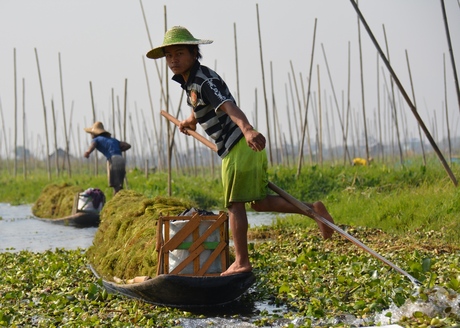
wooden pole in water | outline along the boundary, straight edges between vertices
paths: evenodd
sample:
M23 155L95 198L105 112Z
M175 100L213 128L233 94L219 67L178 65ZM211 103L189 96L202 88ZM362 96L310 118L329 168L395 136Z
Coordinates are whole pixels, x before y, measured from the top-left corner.
M47 125L46 108L43 89L43 85L42 82L40 69L38 55L36 47L35 49L34 47L36 60L38 71L39 79L41 92L43 108L44 118L45 127L46 145L46 151L47 165L48 179L51 180L51 168L50 164L49 147L49 142Z
M239 80L239 74L238 55L237 38L236 23L233 24L234 29L234 33L235 53L235 58L236 76L237 94L237 102L240 108L242 106L241 103L240 93Z
M114 137L118 137L117 136L115 128L116 124L115 124L116 119L115 114L115 102L114 93L114 89L112 86L111 91L111 102L112 120L112 132Z
M0 99L0 117L2 121L3 141L4 139L5 145L6 161L6 165L7 171L9 174L9 153L7 139L6 135L5 122L3 114L3 111L1 103L1 97ZM1 142L0 144L0 151L1 149Z
M67 127L65 109L64 93L63 86L62 70L61 59L61 55L62 54L58 53L59 63L60 80L61 96L62 105L63 119L64 130L65 144L65 156L67 160L68 174L70 178L71 176L71 167L69 149L69 139L67 129ZM64 162L62 163L65 163L65 159Z
M270 164L273 165L273 156L271 146L271 136L269 122L268 104L266 88L265 83L264 64L263 61L262 42L261 37L260 24L259 13L258 4L256 4L257 20L258 30L259 44L260 56L262 75L262 81L264 97L266 120L267 136L266 134L268 144L268 148Z
M377 61L376 59L377 67L377 118L378 124L379 138L380 158L381 161L385 160L384 159L384 149L382 135L382 119L381 115L380 96L380 84L379 63L379 56L377 52Z
M160 157L161 156L160 149L160 142L158 134L156 121L155 118L154 110L152 98L152 94L151 93L149 80L146 67L145 59L144 55L142 58L143 62L144 72L145 75L148 94L149 100L150 109L152 118L152 122L154 135L157 146L158 152L158 156ZM161 168L161 160L158 160L158 164L160 170Z
M359 18L358 19L358 40L359 48L360 68L360 72L361 92L362 108L363 122L364 134L365 142L366 158L368 162L370 158L368 142L367 125L366 113L365 102L364 80L363 71L362 44L361 46L361 32ZM359 136L357 139L359 140Z
M308 116L308 111L310 103L310 96L311 94L309 90L308 93L307 100L305 97L305 90L302 75L303 74L299 73L299 79L301 83L301 88L303 99L303 108L305 108L305 115L304 117L306 121ZM312 166L313 162L313 153L312 149L310 135L309 126L307 123L304 128L306 129L307 142L309 153L309 157L310 163ZM309 89L310 91L310 83L311 75L308 81ZM314 119L313 122L316 129L316 122Z
M446 34L447 39L449 48L449 52L451 60L452 68L456 90L457 97L458 101L459 109L460 111L460 89L456 66L452 48L452 46L449 29L448 24L445 7L444 0L440 0L441 2L442 11L445 28Z
M279 122L277 119L277 110L275 98L274 86L273 79L274 81L273 74L273 68L272 61L270 61L270 79L272 94L272 111L273 131L273 135L275 143L275 154L276 164L279 164L279 155L278 153L281 145L281 141L279 145L278 144L278 132L277 125L279 128ZM282 159L282 154L281 157Z
M401 143L400 132L398 120L398 114L396 108L396 99L394 91L394 81L392 77L390 78L391 92L391 99L393 111L393 117L395 125L394 126L396 132L400 157L400 161L401 165L404 165L404 158ZM390 62L390 56L388 44L386 34L385 26L383 25L382 24L383 29L385 42L388 61L389 64Z
M23 175L24 179L27 179L27 168L26 149L26 123L25 104L25 81L23 77L22 82L22 91L23 89L22 95L23 119Z
M59 176L59 160L58 153L57 134L56 120L55 115L54 101L52 98L51 103L51 107L53 126L54 145L55 151L54 150L55 156L55 164L56 176L60 177Z
M97 122L96 121L96 117L94 100L92 84L91 80L89 83L90 85L91 104L92 106L92 115L93 123ZM98 176L98 152L94 152L94 156L95 160L94 159L95 167L95 176Z
M448 110L447 91L446 72L446 67L445 54L443 54L443 58L444 76L444 93L445 103L446 123L447 134L448 146L449 160L451 164L452 162L452 154L451 139L450 134L449 119Z
M127 122L127 95L128 85L128 81L129 80L125 79L125 83L124 100L124 122L123 137L123 141L126 141L127 139L127 130L126 126ZM126 187L126 189L129 189L129 185L127 177L127 175L125 175L124 179ZM123 152L123 155L126 161L126 152Z
M290 112L289 104L288 95L287 85L285 83L285 87L286 105L286 109L288 122L289 136L291 152L291 156L294 156L294 146L293 135L291 119ZM290 166L289 161L289 154L287 154L288 162L288 166ZM294 105L293 103L293 108L295 112L295 110Z
M405 52L406 56L406 60L408 68L408 72L410 80L411 88L412 92L412 96L414 103L414 105L417 109L415 93L413 83L410 66L408 54L407 49ZM421 130L419 125L417 125L420 142L420 144L422 152L423 162L423 166L426 166L426 157L423 140L422 137Z
M322 136L322 112L321 91L320 76L320 72L319 65L317 65L317 69L318 89L318 124L319 128L318 145L319 155L318 153L319 159L319 163L322 168L323 165L323 154L322 141L323 143Z
M357 12L362 22L379 53L386 66L393 78L404 98L408 104L421 127L431 144L443 166L455 186L459 185L458 184L457 180L438 147L417 111L415 107L412 103L409 97L390 64L379 45L358 7L354 0L350 0L353 6Z
M349 153L348 152L348 148L347 144L346 139L344 124L342 117L340 113L339 107L337 99L333 81L331 75L325 50L323 44L321 44L323 55L326 65L326 67L328 75L332 90L335 103L341 129L343 142L344 152L350 157Z
M17 173L17 106L17 75L16 54L16 48L14 48L14 173L13 175L16 179Z
M347 102L345 118L345 130L344 134L345 138L345 142L347 142L349 127L350 118L351 112L350 95L351 85L350 81L351 79L351 56L350 54L351 50L351 46L349 41L348 43L348 66L347 93ZM344 152L343 163L346 164L346 157L348 153L349 158L349 162L350 164L352 160L348 151Z
M304 122L302 131L302 135L300 143L299 154L298 164L296 177L298 178L300 176L301 170L301 166L303 154L303 150L304 140L308 124L307 119L308 107L310 95L311 81L313 63L315 44L316 38L316 34L317 18L315 18L312 46L311 57L309 73L309 81L307 97L306 106L306 110L304 118Z
M293 109L294 119L296 131L296 136L299 143L300 141L300 136L299 125L301 124L302 120L302 112L300 99L298 91L298 89L293 66L292 62L290 59L290 64L294 86L296 94L297 104L297 110L296 112L296 107L294 99L293 89L289 73L288 72L288 77L290 89L291 97L293 105ZM298 111L299 115L299 119L297 121L297 117L296 113ZM301 123L299 124L296 123Z

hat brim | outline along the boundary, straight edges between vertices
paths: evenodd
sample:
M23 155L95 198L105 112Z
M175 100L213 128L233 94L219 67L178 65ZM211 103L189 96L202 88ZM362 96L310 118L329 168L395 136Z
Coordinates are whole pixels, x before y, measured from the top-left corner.
M103 134L103 133L107 133L109 134L111 133L107 131L102 129L94 129L91 127L87 128L84 128L84 132L85 130L86 132L91 134L91 133L97 136Z
M146 55L149 58L153 59L157 59L161 58L165 56L164 52L164 48L169 46L182 45L192 45L209 44L213 42L212 40L205 40L199 39L201 40L193 41L177 42L169 44L159 46L149 51Z

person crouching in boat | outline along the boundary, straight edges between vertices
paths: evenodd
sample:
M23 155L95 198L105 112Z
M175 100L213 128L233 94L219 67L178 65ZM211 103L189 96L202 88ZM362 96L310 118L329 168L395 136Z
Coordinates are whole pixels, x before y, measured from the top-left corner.
M107 161L107 170L109 186L113 188L115 195L119 190L123 189L123 183L126 173L125 164L125 160L122 155L122 152L126 151L131 148L130 144L112 137L110 133L105 130L102 122L95 122L92 127L84 128L85 131L91 134L92 140L90 147L88 149L84 154L84 158L89 158L90 154L96 149L106 157Z

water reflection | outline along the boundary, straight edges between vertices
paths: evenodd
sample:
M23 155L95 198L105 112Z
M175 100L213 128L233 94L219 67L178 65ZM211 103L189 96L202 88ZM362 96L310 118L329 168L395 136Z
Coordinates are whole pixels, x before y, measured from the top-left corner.
M18 252L24 250L35 252L41 252L58 248L71 249L86 248L91 246L97 228L93 227L83 228L78 228L70 226L59 225L35 219L32 214L30 205L13 206L0 202L0 252Z
M97 228L95 227L87 227L83 228L54 224L34 218L31 209L31 205L27 205L11 206L10 204L0 203L0 251L18 252L24 250L35 252L41 252L58 248L70 249L87 248L92 245L93 238ZM269 225L276 219L276 213L264 213L248 212L248 218L250 226Z

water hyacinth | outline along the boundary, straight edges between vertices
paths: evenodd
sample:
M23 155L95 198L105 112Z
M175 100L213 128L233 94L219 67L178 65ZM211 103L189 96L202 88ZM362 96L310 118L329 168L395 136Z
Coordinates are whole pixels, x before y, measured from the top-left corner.
M177 215L194 205L190 202L170 197L156 197L151 199L131 190L122 190L105 205L101 213L101 222L94 238L93 244L87 251L88 260L97 272L107 280L113 281L115 277L126 280L139 276L148 276L152 277L156 275L158 256L156 248L157 228L157 220L160 215Z

